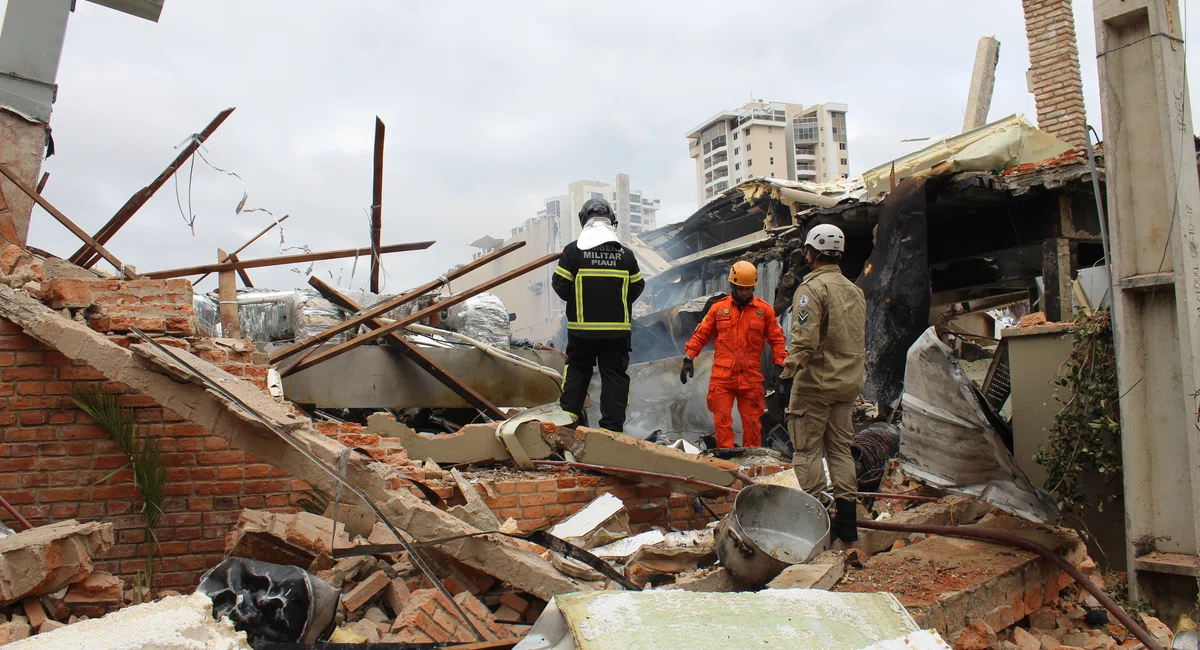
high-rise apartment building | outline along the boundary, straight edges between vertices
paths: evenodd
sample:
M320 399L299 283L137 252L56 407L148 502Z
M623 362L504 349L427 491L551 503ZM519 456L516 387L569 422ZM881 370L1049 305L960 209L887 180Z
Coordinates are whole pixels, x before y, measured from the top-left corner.
M751 178L777 178L824 183L849 176L849 159L846 128L847 105L830 103L805 107L799 104L755 101L734 110L722 111L688 132L689 156L696 160L698 201L702 206L727 189Z

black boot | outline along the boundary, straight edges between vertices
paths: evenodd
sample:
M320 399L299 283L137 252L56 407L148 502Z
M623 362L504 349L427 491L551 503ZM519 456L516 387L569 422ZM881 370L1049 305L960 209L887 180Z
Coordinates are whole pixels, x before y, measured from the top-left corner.
M835 499L836 513L832 521L833 536L840 541L850 544L857 542L858 538L856 520L857 516L856 503L853 499Z

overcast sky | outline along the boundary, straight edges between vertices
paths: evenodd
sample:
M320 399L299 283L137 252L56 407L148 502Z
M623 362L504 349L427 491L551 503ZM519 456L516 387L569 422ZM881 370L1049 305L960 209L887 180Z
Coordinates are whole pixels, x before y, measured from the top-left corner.
M368 246L374 116L387 123L383 242L438 240L429 251L385 255L386 291L396 292L426 281L470 257L469 242L485 234L503 237L574 180L630 175L634 187L662 200L660 222L679 221L696 210L694 169L683 134L710 115L757 98L798 103L847 102L851 173L858 173L922 146L900 140L959 132L976 44L986 34L1000 39L1001 50L990 120L1021 112L1036 120L1033 97L1026 91L1027 46L1020 0L899 0L763 3L736 9L727 2L419 2L347 0L169 0L157 25L82 1L69 21L52 121L56 153L44 166L52 174L44 196L91 233L174 158L176 146L228 105L238 109L205 147L210 163L240 175L249 194L247 206L292 216L284 225L287 245L322 250ZM235 214L243 184L197 161L194 172L166 185L109 244L115 255L145 271L215 262L216 248L234 249L272 220L264 211ZM1089 121L1101 129L1090 0L1074 1ZM80 243L40 209L35 209L29 242L59 255L70 255ZM314 272L360 289L369 276L365 258L354 271L351 261L315 264ZM301 267L251 270L257 286L288 289L305 282ZM271 233L242 254L243 259L280 254L280 238ZM181 216L191 202L195 235ZM214 289L215 277L198 288Z

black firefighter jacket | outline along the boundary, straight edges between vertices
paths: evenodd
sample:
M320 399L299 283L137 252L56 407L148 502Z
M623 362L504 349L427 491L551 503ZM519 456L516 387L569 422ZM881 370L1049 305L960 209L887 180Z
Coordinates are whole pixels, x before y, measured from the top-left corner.
M580 250L573 241L564 248L552 280L552 285L557 295L565 301L569 334L587 338L617 338L631 335L631 307L645 287L634 253L628 248L617 242L609 242L588 250Z

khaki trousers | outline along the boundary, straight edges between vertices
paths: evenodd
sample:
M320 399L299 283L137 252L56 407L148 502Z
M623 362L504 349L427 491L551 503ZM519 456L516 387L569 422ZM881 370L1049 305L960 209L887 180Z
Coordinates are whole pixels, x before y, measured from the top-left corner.
M850 448L854 437L853 416L853 403L847 402L826 403L816 400L805 400L796 408L792 408L788 416L787 426L795 451L793 463L801 489L815 496L826 488L827 482L821 460L825 457L833 487L832 491L835 499L853 499L857 488L855 467Z

